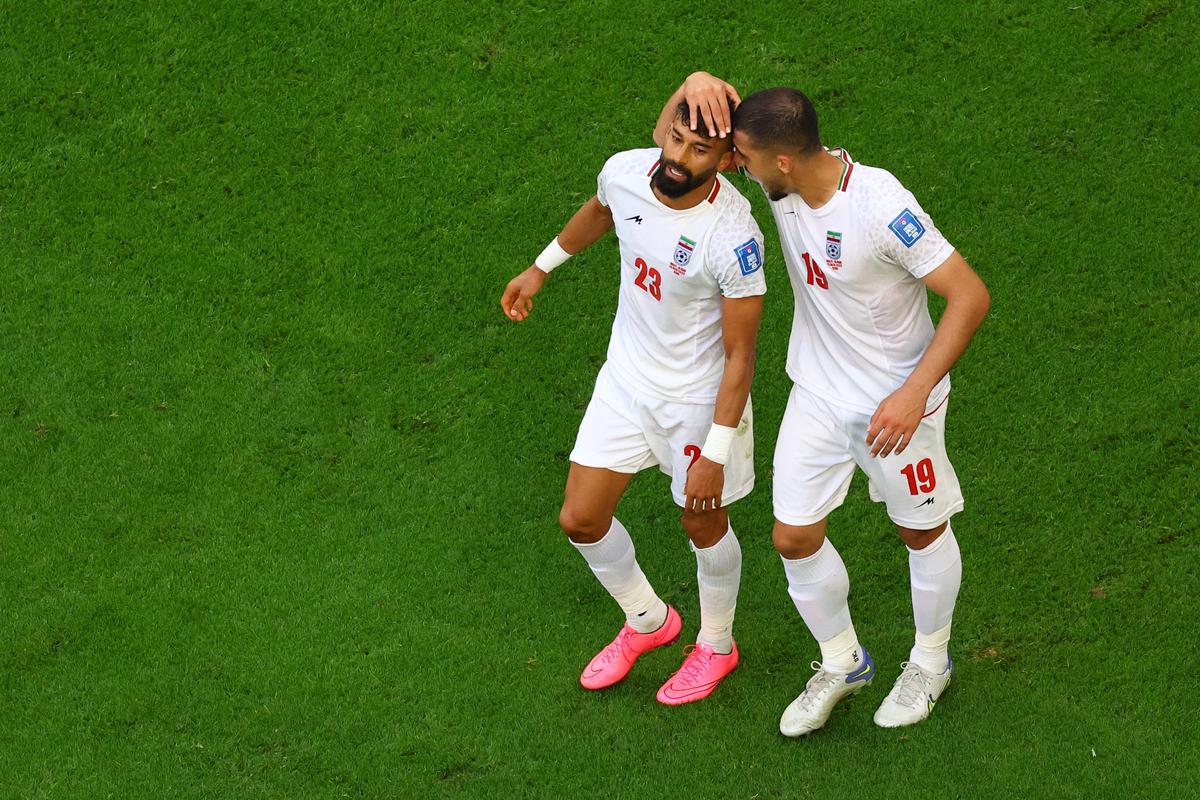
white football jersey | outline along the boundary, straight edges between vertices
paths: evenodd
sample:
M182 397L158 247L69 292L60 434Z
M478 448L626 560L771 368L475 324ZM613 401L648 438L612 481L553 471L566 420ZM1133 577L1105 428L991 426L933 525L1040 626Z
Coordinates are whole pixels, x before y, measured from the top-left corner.
M659 148L626 151L610 157L597 179L597 199L611 210L620 248L621 276L618 306L608 351L608 364L619 379L633 388L659 398L684 403L713 403L723 374L722 297L738 298L765 294L766 286L763 270L763 236L751 214L750 203L719 174L710 195L693 208L681 211L669 208L656 198L649 183L660 162Z
M795 309L787 362L788 373L794 382L837 405L869 414L911 374L932 339L933 330L923 278L947 260L954 250L908 190L889 171L853 162L845 150L830 150L845 163L839 190L823 207L813 210L795 193L771 204L795 297ZM950 390L948 374L931 392L927 409L938 406Z

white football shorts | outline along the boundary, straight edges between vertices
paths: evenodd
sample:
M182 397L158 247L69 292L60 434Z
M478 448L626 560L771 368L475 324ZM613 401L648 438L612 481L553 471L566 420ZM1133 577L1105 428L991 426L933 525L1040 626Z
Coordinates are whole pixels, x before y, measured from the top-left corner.
M787 525L808 525L820 521L844 502L857 464L869 477L871 500L886 503L889 517L898 525L917 530L933 529L964 508L961 486L945 449L945 424L949 397L924 417L904 453L872 458L866 438L871 416L837 406L795 384L791 390L774 453L773 501L775 518Z
M606 364L599 372L592 397L581 424L570 460L582 466L601 468L624 473L635 473L656 465L671 478L671 493L676 504L683 507L687 471L699 454L713 421L714 404L677 403L646 395L627 386L614 377ZM750 493L754 485L752 408L748 398L726 466L722 505L728 505Z

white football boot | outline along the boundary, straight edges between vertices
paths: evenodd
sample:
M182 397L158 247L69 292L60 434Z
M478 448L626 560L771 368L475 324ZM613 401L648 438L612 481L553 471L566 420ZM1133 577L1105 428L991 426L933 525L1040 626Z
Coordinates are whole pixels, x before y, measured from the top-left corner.
M806 685L805 689L785 710L780 721L780 732L787 737L799 737L818 729L826 723L837 703L869 685L875 675L875 665L868 652L863 648L863 664L850 674L826 671L819 662L812 662L811 666L816 672Z
M890 692L874 715L874 722L881 727L890 728L914 724L928 717L939 699L949 685L953 674L953 661L949 658L946 670L939 674L930 673L913 662L903 662L901 674Z

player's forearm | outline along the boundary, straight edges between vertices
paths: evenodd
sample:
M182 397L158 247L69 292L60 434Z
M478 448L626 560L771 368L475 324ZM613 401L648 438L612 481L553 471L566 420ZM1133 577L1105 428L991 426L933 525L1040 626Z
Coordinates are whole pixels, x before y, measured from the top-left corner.
M600 239L613 225L611 212L593 196L579 208L559 234L558 241L563 249L574 256Z
M963 354L987 313L990 303L988 292L984 289L948 298L947 305L928 348L905 383L908 386L920 389L927 395L950 370Z
M754 370L754 353L752 352L726 356L722 380L718 389L713 420L715 424L736 428L740 421L750 394Z
M684 88L685 84L681 84L668 100L661 111L654 130L653 139L657 146L663 147L669 130L675 118L677 107L684 97Z

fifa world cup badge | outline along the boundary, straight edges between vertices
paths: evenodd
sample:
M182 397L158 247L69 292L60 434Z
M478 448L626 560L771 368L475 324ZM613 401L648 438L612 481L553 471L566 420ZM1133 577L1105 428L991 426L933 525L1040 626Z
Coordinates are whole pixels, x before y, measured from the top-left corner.
M841 258L842 233L833 231L827 231L826 248L826 254L827 264L830 269L837 270L841 268L842 264Z

